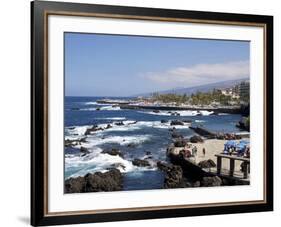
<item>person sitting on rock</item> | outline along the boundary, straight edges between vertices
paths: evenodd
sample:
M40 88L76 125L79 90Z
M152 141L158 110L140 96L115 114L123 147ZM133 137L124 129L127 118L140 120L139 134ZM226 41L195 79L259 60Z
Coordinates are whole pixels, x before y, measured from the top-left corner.
M190 158L192 156L190 150L185 150L184 154L184 158Z
M180 156L181 154L183 158L188 158L192 156L191 152L185 145L184 149L179 152Z

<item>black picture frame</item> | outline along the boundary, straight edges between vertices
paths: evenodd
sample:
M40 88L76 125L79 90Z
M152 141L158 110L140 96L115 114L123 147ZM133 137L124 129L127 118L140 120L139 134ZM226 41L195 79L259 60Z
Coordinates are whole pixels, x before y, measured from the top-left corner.
M164 218L207 215L249 212L268 211L273 211L273 16L207 12L163 9L115 6L72 3L35 1L31 3L31 224L34 226L87 223L144 219ZM78 213L48 214L47 209L45 191L47 184L46 179L47 175L46 168L48 161L46 157L47 144L48 122L47 116L48 112L48 79L46 78L47 70L47 46L46 33L47 25L46 19L49 14L66 15L73 14L83 16L89 16L92 14L99 14L105 16L117 15L120 19L129 17L140 18L147 20L166 20L175 19L179 21L191 20L195 23L199 23L203 21L216 24L237 24L242 23L248 26L255 24L262 24L265 28L265 73L265 92L264 96L265 104L265 124L264 131L266 135L265 148L265 160L266 166L265 170L266 180L264 185L266 193L264 202L258 204L252 203L232 205L208 206L200 206L188 208L177 208L173 207L164 209L144 209L128 211L122 211L94 213L87 212L83 213Z

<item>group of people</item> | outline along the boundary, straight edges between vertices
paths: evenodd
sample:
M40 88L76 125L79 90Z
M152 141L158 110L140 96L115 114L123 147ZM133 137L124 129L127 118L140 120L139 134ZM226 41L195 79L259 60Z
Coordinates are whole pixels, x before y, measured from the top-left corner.
M237 154L237 156L241 156L249 158L250 156L250 149L249 142L244 140L237 142L233 140L229 140L231 141L227 141L224 145L224 149L223 153L226 154L232 155L233 154Z
M198 152L198 150L196 146L190 143L188 143L184 146L184 150L183 148L182 152L185 158L196 157ZM205 156L206 152L205 148L202 149L203 156Z

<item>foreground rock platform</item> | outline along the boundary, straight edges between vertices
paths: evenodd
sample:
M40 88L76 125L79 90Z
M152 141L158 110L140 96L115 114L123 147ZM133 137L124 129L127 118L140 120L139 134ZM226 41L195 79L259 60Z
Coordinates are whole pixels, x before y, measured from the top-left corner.
M99 172L93 173L94 174L89 173L82 177L72 178L67 179L65 182L65 193L76 193L93 192L114 191L118 191L122 190L123 186L123 177L121 173L118 169L112 169L107 172L103 173Z

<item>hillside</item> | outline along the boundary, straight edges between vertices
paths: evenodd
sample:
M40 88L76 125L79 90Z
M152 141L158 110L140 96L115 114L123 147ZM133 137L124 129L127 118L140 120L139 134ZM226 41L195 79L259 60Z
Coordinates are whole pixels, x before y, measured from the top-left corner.
M231 87L240 83L243 81L248 80L248 78L242 78L244 79L231 80L225 81L221 81L216 83L212 83L203 85L190 87L184 88L178 88L167 90L159 91L155 91L156 93L163 94L176 94L180 95L185 94L189 95L193 93L200 92L208 92L213 90L214 89L222 89L226 88ZM135 96L150 96L151 94L152 93L147 93L145 94L139 94Z

